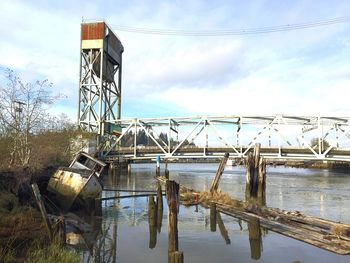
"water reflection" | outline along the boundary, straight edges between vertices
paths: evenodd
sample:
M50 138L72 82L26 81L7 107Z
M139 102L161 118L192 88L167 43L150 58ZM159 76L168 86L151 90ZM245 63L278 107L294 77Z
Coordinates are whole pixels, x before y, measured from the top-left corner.
M348 262L349 257L341 257L274 233L270 231L268 237L264 238L268 231L261 227L259 220L243 221L230 217L216 211L207 210L199 206L197 214L194 207L185 208L181 205L178 221L179 235L178 239L179 249L183 251L187 262L195 263L216 262L219 258L221 262L250 262L254 261L269 262L291 262L298 260L305 262ZM82 256L83 262L167 262L168 256L168 235L162 226L167 226L167 206L163 206L162 200L153 196L140 198L108 200L103 202L103 216L98 233L90 245L75 246ZM157 184L153 177L154 169L154 165L149 169L133 170L131 175L115 173L105 179L105 187L110 189L147 190L158 191ZM270 206L279 206L279 196L285 198L285 204L296 206L307 202L310 207L310 197L307 201L304 195L296 194L292 195L288 186L299 187L297 180L307 180L303 178L290 180L284 176L285 181L278 177L268 178L268 193L267 198ZM201 190L207 182L211 181L210 174L197 173L193 172L192 176L183 172L181 176L175 173L171 173L171 177L190 187ZM239 195L244 199L244 177L242 173L242 184L237 184L238 176L234 175L230 177L223 175L223 191L230 193L234 196ZM317 194L317 198L312 199L315 203L313 207L320 208L321 203L326 217L329 213L329 209L335 210L330 205L330 195L326 193L321 195ZM123 195L123 193L109 191L104 193L104 197L109 197ZM251 200L253 209L253 204L266 204L266 197L259 200ZM344 216L348 215L347 206L343 206ZM213 166L213 175L217 167ZM271 183L280 187L271 187ZM314 188L319 184L310 184ZM287 246L289 253L284 253ZM348 195L345 189L343 195ZM343 184L339 184L340 190ZM344 201L335 200L340 203Z
M157 186L157 194L156 201L154 200L154 196L149 196L148 199L148 214L149 232L150 236L149 243L149 248L153 249L156 245L157 241L157 231L159 235L161 232L162 223L163 217L163 204L162 189L160 184L158 181Z
M221 215L219 211L216 215L217 219L217 224L218 224L221 235L224 239L226 244L228 245L231 244L231 241L229 237L228 232L221 217Z
M149 241L149 248L151 249L155 248L157 241L157 215L156 204L153 196L149 196L148 209L148 214L149 232L150 236Z
M260 220L257 218L252 218L247 222L248 224L249 239L251 255L252 259L256 260L260 259L263 250L262 231L266 235L268 230L260 226ZM248 205L248 210L257 213L262 206L266 206L266 189L260 189L260 185L259 187L258 193L255 195L246 190L245 196L246 198L246 202Z
M262 251L262 239L260 223L259 219L251 219L248 223L249 239L251 254L251 258L256 260L259 259L260 259Z

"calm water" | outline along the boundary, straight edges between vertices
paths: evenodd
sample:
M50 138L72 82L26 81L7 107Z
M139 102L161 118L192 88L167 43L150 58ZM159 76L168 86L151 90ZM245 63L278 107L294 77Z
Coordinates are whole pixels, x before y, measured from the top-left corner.
M220 228L216 226L216 232L210 231L210 211L201 207L185 207L181 206L179 216L179 251L183 251L185 262L290 262L350 262L350 256L340 256L270 231L262 230L261 240L255 241L249 241L248 223L222 214L222 220L227 231L227 235L221 233ZM156 234L156 245L154 239L154 232L150 230L148 222L148 197L138 197L103 201L103 216L101 221L94 221L96 228L89 238L84 239L85 245L78 246L84 262L167 262L167 211L165 199L161 232ZM281 167L275 168L269 166L267 173L266 202L267 206L290 210L297 210L306 214L342 222L350 223L350 175L344 172L336 172L324 170L313 170ZM217 168L218 164L169 164L170 178L187 186L199 190L205 190L209 188ZM131 177L124 174L111 176L105 179L105 188L111 189L150 190L155 190L154 165L133 165ZM245 179L244 167L227 167L223 175L220 184L220 188L235 198L244 199ZM103 191L103 197L111 197L119 194L115 191ZM153 233L153 241L151 241L150 231ZM132 193L120 193L120 195L127 195Z

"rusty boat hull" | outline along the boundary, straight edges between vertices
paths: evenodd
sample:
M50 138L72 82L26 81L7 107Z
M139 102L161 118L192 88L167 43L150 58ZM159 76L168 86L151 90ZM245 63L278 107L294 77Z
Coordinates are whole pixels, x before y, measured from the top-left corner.
M59 205L63 209L67 211L72 207L74 203L84 205L89 201L101 197L102 186L99 180L94 171L84 169L80 169L67 167L60 167L50 179L49 181L47 190L54 194Z

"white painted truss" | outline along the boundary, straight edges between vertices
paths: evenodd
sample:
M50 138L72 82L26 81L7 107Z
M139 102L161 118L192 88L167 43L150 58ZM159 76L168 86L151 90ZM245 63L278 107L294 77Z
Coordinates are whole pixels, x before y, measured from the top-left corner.
M113 123L122 128L122 133L118 137L114 136L106 138L102 158L121 158L134 160L139 159L154 159L158 154L164 159L193 158L213 158L222 157L224 152L230 152L230 158L245 158L257 142L262 146L261 154L270 159L284 159L332 161L350 161L350 117L273 115L269 116L233 116L214 116L180 117L132 119L124 119L118 120ZM143 130L148 139L149 145L137 145L136 134ZM126 136L130 136L130 130L133 135L133 144L128 147L122 147L121 142ZM167 140L164 139L166 133Z

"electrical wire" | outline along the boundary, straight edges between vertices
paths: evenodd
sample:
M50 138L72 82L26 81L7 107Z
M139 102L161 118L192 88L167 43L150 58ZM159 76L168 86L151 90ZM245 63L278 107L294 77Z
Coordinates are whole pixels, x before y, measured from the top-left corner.
M245 35L264 34L273 33L296 30L318 27L327 26L341 23L345 23L350 22L350 15L346 15L348 16L344 16L325 20L319 20L301 23L283 25L266 27L252 28L239 29L233 30L229 29L221 30L186 30L164 29L148 28L138 27L119 25L112 25L113 29L126 32L143 34L160 35L185 36L234 36Z

